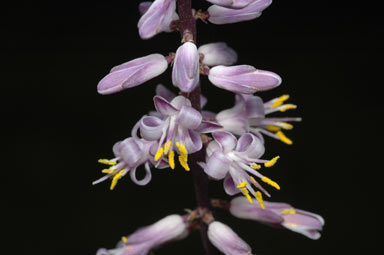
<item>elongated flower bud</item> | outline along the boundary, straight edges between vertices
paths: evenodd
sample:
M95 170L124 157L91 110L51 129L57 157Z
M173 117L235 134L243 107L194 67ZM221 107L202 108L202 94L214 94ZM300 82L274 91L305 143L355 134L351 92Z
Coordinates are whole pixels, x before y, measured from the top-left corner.
M247 6L243 8L239 9L234 9L222 7L217 5L213 5L207 9L209 16L208 20L212 23L217 24L224 24L235 23L254 19L260 16L262 11L268 7L272 2L272 0L255 0Z
M139 34L142 39L149 39L159 33L164 31L168 31L174 16L176 8L176 0L155 0L150 6L149 8L140 19L138 23Z
M294 208L290 205L285 203L267 202L262 202L265 207L263 210L257 203L250 204L245 197L238 197L231 200L230 209L231 214L239 218L254 220L265 224L284 227L292 231L302 234L311 239L319 239L321 235L318 231L322 230L324 223L323 218L319 215Z
M163 73L168 67L168 63L165 57L160 54L152 54L147 56L135 59L115 67L111 69L111 72L100 81L97 87L98 93L105 95L108 94L112 94L123 90L129 88L137 86Z
M232 66L228 67L224 66L216 66L210 69L208 78L217 87L231 91L235 93L249 94L253 94L257 91L262 91L271 89L276 87L281 84L281 80L280 76L272 72L260 70L248 65L240 65L236 66Z
M216 5L224 7L232 8L236 9L243 8L250 4L250 3L255 0L206 0L209 2Z
M237 60L237 53L225 43L223 42L218 42L216 43L212 43L203 45L199 47L198 52L201 54L203 54L203 58L202 63L209 66L225 65L226 66L234 64Z
M191 42L187 42L180 46L177 51L174 62L172 76L172 81L174 86L178 87L181 91L186 92L190 92L195 89L199 81L199 55L195 44Z
M217 221L213 221L208 227L208 237L211 243L219 250L226 255L247 255L251 254L251 250L250 246L235 233L231 228L224 224Z

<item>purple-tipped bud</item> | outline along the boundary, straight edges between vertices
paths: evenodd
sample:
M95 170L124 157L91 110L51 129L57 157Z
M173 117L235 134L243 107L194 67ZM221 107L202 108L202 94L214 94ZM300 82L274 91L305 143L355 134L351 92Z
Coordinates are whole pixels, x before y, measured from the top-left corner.
M213 221L208 227L208 237L211 243L219 250L226 255L247 255L251 254L251 250L250 246L235 233L231 228L224 224L217 221Z
M115 249L109 250L102 248L97 251L96 255L146 255L150 250L163 244L167 242L180 239L186 236L187 232L187 225L183 219L180 215L170 215L151 225L146 227L141 228L131 235L127 237L123 237L122 241L120 241Z
M254 0L206 0L211 3L219 6L231 8L236 9L243 8L247 6L253 1L256 1Z
M141 2L139 5L139 11L142 16L148 9L149 9L152 4L152 2L150 1L144 1L146 2Z
M240 65L236 66L232 66L228 67L224 66L216 66L210 69L208 78L217 87L231 91L235 93L248 94L252 94L258 91L262 91L271 89L276 87L280 85L282 80L280 76L272 72L260 70L248 65Z
M168 67L168 63L165 57L160 54L152 54L147 56L135 59L115 67L111 69L111 72L100 81L97 87L98 93L105 95L108 94L112 94L123 90L129 88L137 86L163 73Z
M187 42L180 46L177 51L174 62L172 76L172 81L174 86L178 87L181 91L186 92L190 92L195 89L199 81L199 55L195 44L191 42Z
M321 235L318 231L322 230L324 223L324 219L319 215L294 208L290 205L285 203L263 202L265 209L262 209L258 203L249 203L245 197L238 197L231 200L230 209L231 214L239 218L254 220L268 225L277 226L281 226L303 235L313 240L319 239Z
M161 32L165 31L169 31L171 23L174 17L176 8L176 0L155 0L150 6L146 12L144 7L142 8L145 12L138 22L139 34L142 39L149 39Z
M207 9L209 16L208 20L212 23L217 24L224 24L235 23L254 19L260 16L263 10L267 8L272 2L272 0L253 0L253 2L241 9L234 9L222 7L217 5L213 5Z
M212 43L203 45L199 47L198 52L201 54L203 54L203 58L202 63L209 66L225 65L226 66L234 64L237 60L237 53L225 43L223 42L219 42L217 43Z

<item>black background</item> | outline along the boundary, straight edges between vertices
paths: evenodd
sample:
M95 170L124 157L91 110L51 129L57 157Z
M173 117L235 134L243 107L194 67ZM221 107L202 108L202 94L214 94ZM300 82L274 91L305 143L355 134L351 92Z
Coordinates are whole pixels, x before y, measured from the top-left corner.
M153 170L153 180L145 187L136 186L127 177L121 180L114 191L109 191L109 182L92 187L91 182L100 177L102 167L96 159L112 157L111 147L117 141L129 137L131 127L143 115L153 108L152 101L156 84L163 83L171 88L171 70L141 86L111 96L101 96L96 93L96 84L113 66L144 55L175 51L180 43L179 35L163 33L150 40L141 41L136 28L139 15L137 8L138 1L86 1L85 2L47 1L19 2L8 7L2 15L2 84L1 100L3 160L2 164L3 210L9 213L4 222L10 223L7 232L16 245L6 244L21 254L94 254L99 247L113 248L122 235L126 235L169 214L182 214L184 208L194 208L195 202L191 174L179 169ZM378 225L381 221L378 206L381 201L379 173L383 170L380 156L382 131L380 124L384 109L379 89L381 85L383 41L380 9L370 3L347 1L275 1L258 19L248 22L220 26L198 22L198 45L210 42L225 41L239 53L239 64L249 64L261 69L274 71L283 77L283 83L279 88L259 94L266 100L288 93L299 108L286 114L303 117L303 122L286 134L295 141L292 147L266 137L266 159L280 154L281 158L275 167L266 170L265 174L278 182L282 187L281 191L272 191L272 201L285 201L299 208L322 214L326 222L321 240L313 241L293 232L266 227L257 223L235 219L220 211L217 219L228 224L253 247L255 254L325 254L368 253L376 248L379 237ZM209 99L206 109L216 111L231 107L233 103L232 94L212 86L204 76L201 89ZM163 246L155 254L204 254L197 231L185 240ZM214 197L228 198L223 191L221 182L211 183L211 190ZM195 0L194 7L205 9L209 4Z

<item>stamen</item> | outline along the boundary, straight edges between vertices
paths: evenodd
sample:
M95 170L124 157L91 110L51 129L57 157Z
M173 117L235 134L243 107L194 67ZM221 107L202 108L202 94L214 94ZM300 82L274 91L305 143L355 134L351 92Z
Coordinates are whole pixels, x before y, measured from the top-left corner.
M104 169L103 168L102 173L108 174L111 174L113 171L112 167L108 169Z
M117 184L118 180L122 177L122 173L123 173L125 169L120 170L113 178L112 181L110 188L110 190L113 190Z
M293 144L292 140L291 140L287 137L286 137L282 131L278 131L276 134L282 142L283 142L289 145Z
M294 129L293 128L294 126L292 124L284 122L279 122L279 123L283 129L288 130Z
M265 163L264 164L265 167L271 167L276 164L277 160L281 157L279 156L277 156L275 157L269 161Z
M292 104L285 104L287 105L283 105L279 110L279 111L284 112L291 109L296 109L297 107L296 105Z
M242 181L244 182L239 183L237 186L238 189L242 189L246 187L247 183L247 181Z
M277 132L277 131L281 130L281 128L277 126L269 125L268 126L267 124L266 129L273 132Z
M99 159L98 162L104 164L109 165L113 166L111 165L116 165L116 161L112 161L107 159Z
M257 170L261 169L261 166L259 164L253 163L250 165L251 168Z
M279 106L283 104L284 102L284 101L288 100L290 96L286 94L287 95L282 95L281 97L277 98L275 102L273 102L273 103L270 107L270 108L274 108Z
M240 183L237 186L238 189L240 189L249 202L250 203L251 203L252 205L253 201L250 195L249 196L249 191L245 188L247 184L247 181L244 181Z
M168 160L169 160L169 164L172 170L173 169L175 168L174 154L174 151L170 150L172 151L169 151Z
M265 207L263 201L262 195L260 191L256 191L258 192L255 192L255 197L258 201L260 205L261 208L264 209L265 209Z
M184 144L182 144L178 142L176 142L176 146L177 146L181 154L182 155L183 155L187 156L188 154L187 150Z
M296 211L292 208L290 209L285 209L280 213L285 214L296 214Z
M176 145L179 150L181 154L178 158L181 165L186 171L189 171L190 169L188 163L187 164L188 158L188 152L184 144L182 144L178 142L176 142Z
M280 190L280 186L278 184L267 177L263 176L261 179L262 181L272 186L278 190Z
M124 243L126 243L128 239L126 238L128 237L122 236L121 239Z
M187 162L183 156L179 156L178 158L181 165L186 171L190 171L190 170L189 166Z
M171 146L172 142L171 141L167 141L169 142L165 144L164 147L164 154L167 155Z
M160 147L158 151L157 151L155 155L154 160L157 161L160 159L164 152L164 151L163 147Z

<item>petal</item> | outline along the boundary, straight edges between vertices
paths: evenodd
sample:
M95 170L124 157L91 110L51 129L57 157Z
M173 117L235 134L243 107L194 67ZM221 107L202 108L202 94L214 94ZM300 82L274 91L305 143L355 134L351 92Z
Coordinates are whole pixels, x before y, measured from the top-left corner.
M209 142L207 147L206 150L206 155L208 159L213 153L213 152L217 151L221 151L221 147L217 142L213 140L214 141Z
M191 106L191 102L186 97L182 96L178 96L174 98L171 102L172 105L176 108L180 110L184 105L189 106Z
M211 133L215 131L217 131L223 128L222 126L215 122L208 121L202 120L201 124L200 125L195 131L199 133Z
M236 186L234 183L233 178L232 179L231 175L227 175L225 178L223 183L225 192L229 195L232 196L239 193L240 191Z
M195 44L191 42L187 42L178 48L174 61L172 75L172 82L174 86L178 87L181 91L186 92L190 92L195 89L199 81L200 72L199 65L199 55Z
M139 5L139 11L142 16L145 12L147 12L150 7L152 4L152 2L150 1L144 1L146 2L141 2Z
M201 95L200 96L200 107L201 109L204 108L205 105L207 104L208 100L205 96Z
M216 113L209 111L202 111L202 113L203 119L208 120L215 120L216 118Z
M156 95L161 97L169 102L173 101L171 100L176 97L175 93L174 93L163 85L162 84L158 84L156 88Z
M226 158L223 154L217 151L215 152L213 152L213 153L209 158L204 169L205 173L215 179L219 180L224 178L228 172L231 161Z
M167 116L176 114L180 111L173 106L165 99L159 96L155 96L154 98L154 102L156 110L163 115Z
M246 132L248 128L248 122L245 109L245 102L240 96L239 98L241 99L236 101L236 103L234 107L220 112L216 115L216 119L219 124L223 126L224 130L231 132L235 134L240 135Z
M213 133L212 134L212 135L216 142L218 142L221 147L221 148L224 153L227 153L234 150L236 146L237 142L237 140L235 136L228 132L224 131L217 131Z
M261 98L257 96L253 96L246 99L246 114L248 118L263 118L265 115L263 102Z
M162 130L164 123L165 122L156 117L152 116L146 116L141 119L140 124L140 132L143 138L150 141L156 140L160 138L162 134Z
M284 220L286 224L291 224L305 227L309 229L320 230L322 229L323 225L318 219L313 217L300 214L296 212L295 214L291 214L283 215Z
M191 130L187 129L179 129L179 132L184 133L181 135L185 138L182 141L184 144L188 152L188 154L190 154L200 150L202 147L202 143L201 139L200 134Z
M263 144L260 140L260 139L250 133L246 133L241 136L238 141L236 148L236 152L238 152L242 154L240 155L244 155L251 159L258 159L264 154L265 150L265 148Z
M234 64L237 60L237 53L225 43L223 42L219 42L217 43L212 43L203 45L199 47L198 51L199 53L204 55L204 57L202 63L209 66L226 65L230 65Z
M143 186L149 183L152 177L151 171L148 163L146 163L144 168L145 170L145 177L143 179L139 180L137 180L136 175L136 168L135 168L130 171L130 175L131 179L134 183L138 185Z
M143 154L139 146L135 141L133 138L128 138L121 142L121 143L119 148L121 156L124 162L125 163L130 167L132 167L139 161Z
M116 157L120 157L120 147L121 141L117 142L113 145L113 146L112 150L115 156Z
M206 0L209 2L213 4L218 5L224 7L232 8L234 9L238 9L243 8L250 4L250 3L255 0Z
M178 113L176 119L177 123L181 125L186 128L190 129L194 129L198 127L201 123L202 119L202 115L198 111L193 108L189 106L183 106Z

